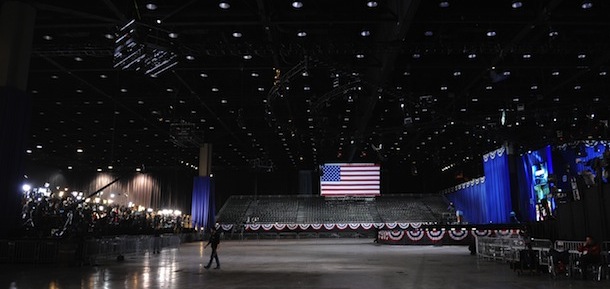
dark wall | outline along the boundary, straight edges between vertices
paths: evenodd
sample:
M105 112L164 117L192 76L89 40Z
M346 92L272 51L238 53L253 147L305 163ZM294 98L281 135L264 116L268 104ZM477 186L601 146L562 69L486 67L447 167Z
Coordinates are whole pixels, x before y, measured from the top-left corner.
M610 229L608 222L610 219L610 185L606 184L601 186L597 185L589 187L584 187L581 191L581 200L571 201L565 204L559 204L556 210L557 225L558 238L570 240L584 240L585 236L590 235L599 240L608 240Z

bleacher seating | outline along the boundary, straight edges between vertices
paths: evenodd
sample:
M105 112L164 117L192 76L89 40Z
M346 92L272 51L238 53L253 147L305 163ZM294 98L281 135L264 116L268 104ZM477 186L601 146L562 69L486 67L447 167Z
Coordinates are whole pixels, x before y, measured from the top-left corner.
M402 195L386 195L373 198L350 198L334 199L317 196L300 195L282 196L231 196L219 212L217 218L221 222L225 224L233 224L254 223L267 224L271 223L294 224L359 223L423 222L441 222L442 214L447 212L447 205L440 195L427 195L406 194Z

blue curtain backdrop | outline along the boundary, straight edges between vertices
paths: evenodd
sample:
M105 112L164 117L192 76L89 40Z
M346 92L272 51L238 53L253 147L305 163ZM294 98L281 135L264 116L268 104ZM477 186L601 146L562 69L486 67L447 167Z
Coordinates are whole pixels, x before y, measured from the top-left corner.
M556 171L566 171L559 168L565 168L568 164L570 169L569 172L570 175L577 175L586 170L590 169L594 171L587 163L594 158L600 158L605 150L606 142L590 141L590 142L584 141L575 143L559 146L557 150L558 159L556 163Z
M536 211L535 204L537 203L537 199L535 187L536 178L535 171L541 169L542 163L546 169L545 176L546 177L554 172L551 150L551 146L543 147L545 148L530 152L521 156L518 173L519 199L520 221L536 221Z
M485 179L486 209L487 213L487 222L492 223L508 223L510 218L509 215L512 207L511 203L510 184L510 180L508 164L508 157L506 147L502 147L497 150L484 155L483 160Z
M486 201L485 186L485 179L484 177L456 186L454 192L446 195L449 201L453 202L456 209L462 211L464 220L463 221L473 224L482 224L487 223Z
M192 198L191 219L194 227L203 228L209 228L215 225L215 205L214 188L212 180L209 176L198 176L194 178Z

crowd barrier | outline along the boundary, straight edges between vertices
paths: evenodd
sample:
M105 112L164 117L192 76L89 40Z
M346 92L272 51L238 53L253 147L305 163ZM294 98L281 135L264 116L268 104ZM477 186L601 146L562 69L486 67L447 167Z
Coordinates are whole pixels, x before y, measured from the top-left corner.
M568 267L568 275L572 275L572 271L577 270L582 270L582 268L578 268L577 261L582 254L577 249L585 243L581 241L565 241L563 240L553 241L546 239L534 239L526 240L521 236L514 236L510 237L476 237L476 253L479 258L505 262L512 264L522 263L520 259L524 250L531 250L537 265L548 269L549 273L554 273L552 271L555 265L551 256L551 250L564 251L568 252L568 264L564 264ZM595 269L595 274L598 281L604 279L610 279L610 242L603 242L601 245L601 261Z
M164 235L157 237L146 235L141 235L137 236L118 236L90 239L80 238L70 239L64 240L60 239L52 240L0 240L0 263L15 263L48 264L56 263L70 265L94 265L101 261L110 260L121 260L127 256L143 254L147 252L152 253L157 247L160 250L164 248L178 248L181 242L181 236L175 235Z

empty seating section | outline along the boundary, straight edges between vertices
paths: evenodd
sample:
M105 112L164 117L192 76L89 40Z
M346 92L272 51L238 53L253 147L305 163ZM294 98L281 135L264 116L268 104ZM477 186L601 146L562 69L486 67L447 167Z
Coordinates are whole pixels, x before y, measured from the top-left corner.
M251 203L255 198L251 196L231 196L226 202L225 204L218 213L217 217L217 221L227 224L239 224L245 222L247 218L246 213Z
M448 212L445 200L440 195L387 195L369 199L328 199L318 196L305 196L301 195L283 196L231 196L219 212L217 218L221 223L230 224L255 223L266 224L271 223L294 224L358 223L424 222L440 222L442 214Z
M266 197L260 197L255 201L253 203L254 208L250 217L251 221L253 219L260 223L296 223L297 219L297 215L299 207L297 198L292 196L268 196Z

